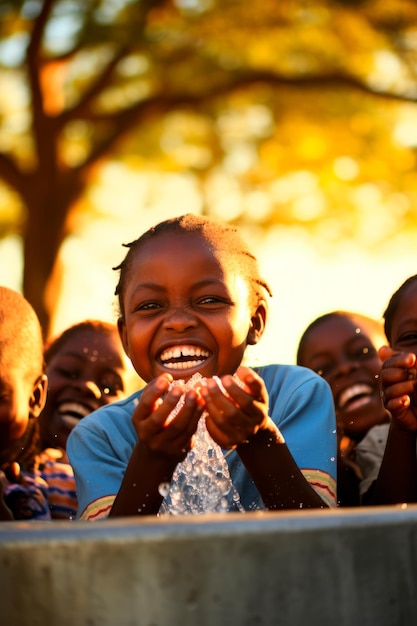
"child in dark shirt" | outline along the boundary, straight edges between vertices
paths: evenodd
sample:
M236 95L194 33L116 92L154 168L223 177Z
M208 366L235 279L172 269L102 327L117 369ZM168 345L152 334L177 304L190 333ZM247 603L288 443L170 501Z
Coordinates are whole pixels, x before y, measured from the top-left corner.
M371 504L417 503L417 457L416 453L417 435L417 275L408 277L392 296L384 313L384 327L388 345L380 347L379 354L383 362L381 374L382 392L384 403L391 416L391 421L385 453L377 481L371 499Z
M1 285L0 290L0 428L1 520L22 519L51 519L48 497L48 485L40 475L38 467L38 417L44 406L47 392L47 379L43 371L43 343L40 323L33 309L27 300L17 292Z

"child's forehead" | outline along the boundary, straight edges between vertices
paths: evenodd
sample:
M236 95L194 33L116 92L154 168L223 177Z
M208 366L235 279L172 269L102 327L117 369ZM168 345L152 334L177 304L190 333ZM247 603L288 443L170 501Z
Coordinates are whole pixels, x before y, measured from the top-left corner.
M93 350L101 349L107 351L115 351L118 347L120 352L123 349L118 345L119 339L116 328L113 332L96 327L78 329L65 339L56 351L57 356L70 351L76 351L81 354L88 355Z
M157 276L159 281L162 275L165 282L171 282L180 276L192 281L207 279L227 281L242 280L252 289L251 266L245 253L235 246L233 241L226 238L217 240L213 232L193 231L165 231L155 233L139 243L132 253L129 265L129 277L152 279Z
M174 255L176 263L180 263L182 259L192 257L196 258L214 259L219 263L224 264L229 262L233 255L223 246L213 238L200 231L188 231L182 232L166 231L155 234L144 241L136 248L134 256L155 262L170 255Z
M398 309L402 307L408 307L412 302L414 306L417 299L417 281L409 284L402 294L401 299L400 297Z
M360 336L372 337L376 332L376 327L374 327L364 319L357 318L346 315L335 315L323 320L311 329L311 336L335 333L335 340L343 338L343 335L348 335L353 337Z
M188 241L198 241L202 244L210 245L210 247L217 248L217 243L215 237L202 230L166 230L153 233L140 243L139 250L147 246L158 245L163 241L165 245L170 245L174 246L186 239Z

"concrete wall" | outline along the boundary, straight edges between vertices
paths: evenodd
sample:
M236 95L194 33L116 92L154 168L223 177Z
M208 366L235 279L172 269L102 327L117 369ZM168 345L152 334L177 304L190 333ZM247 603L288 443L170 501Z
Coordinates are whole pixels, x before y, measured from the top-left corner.
M362 509L284 513L236 514L174 518L136 518L103 522L0 523L0 626L264 626L268 625L303 626L408 626L417 624L417 505L406 508Z

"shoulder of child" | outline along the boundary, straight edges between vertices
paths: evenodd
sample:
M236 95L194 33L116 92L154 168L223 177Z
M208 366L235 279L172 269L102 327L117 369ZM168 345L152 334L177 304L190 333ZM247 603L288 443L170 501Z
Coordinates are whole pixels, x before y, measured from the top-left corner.
M253 367L253 368L264 381L268 388L269 385L281 385L285 384L300 385L308 381L318 384L320 386L328 387L328 383L320 376L315 372L309 368L302 366L290 364L271 364L263 366Z

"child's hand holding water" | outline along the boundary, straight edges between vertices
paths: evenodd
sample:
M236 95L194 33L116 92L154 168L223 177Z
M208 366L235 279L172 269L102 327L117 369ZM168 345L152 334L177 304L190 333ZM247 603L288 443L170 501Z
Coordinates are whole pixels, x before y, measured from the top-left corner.
M164 374L151 381L145 388L133 415L132 420L139 439L148 449L156 453L161 454L179 461L183 459L192 447L192 439L197 427L199 419L204 409L203 403L194 389L186 390L184 384L178 384L169 389L173 379L169 374ZM183 402L173 418L173 412L183 396Z
M232 449L245 442L260 429L266 429L268 421L268 395L263 380L252 370L241 365L234 376L228 375L219 379L220 383L214 378L206 380L206 385L201 387L200 393L205 402L207 414L206 419L207 430L219 446L225 449Z

